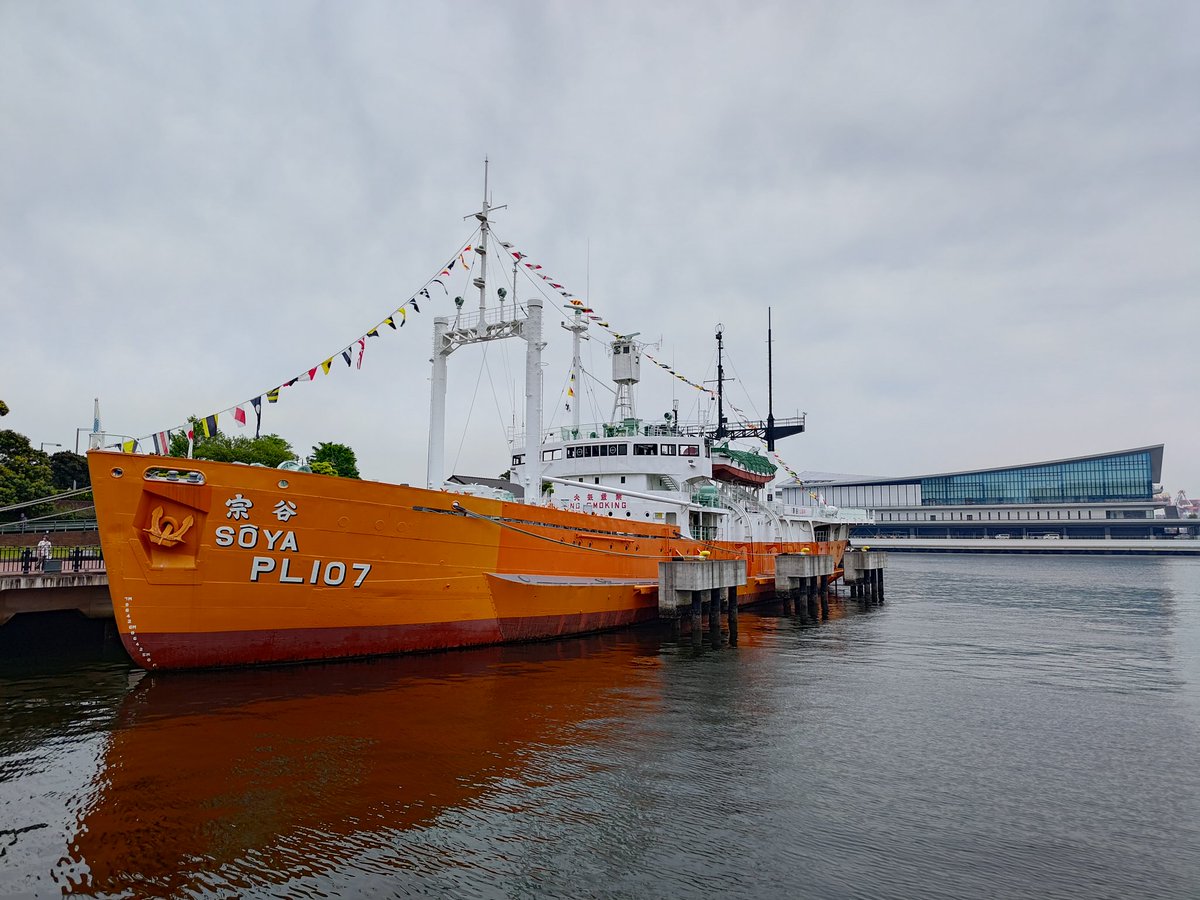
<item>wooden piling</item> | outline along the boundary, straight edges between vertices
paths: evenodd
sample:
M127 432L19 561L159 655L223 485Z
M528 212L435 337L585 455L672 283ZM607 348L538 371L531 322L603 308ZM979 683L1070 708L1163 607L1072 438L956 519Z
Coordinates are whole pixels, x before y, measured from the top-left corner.
M737 586L733 585L727 589L728 595L728 599L727 603L728 607L727 615L728 619L728 626L731 646L737 646L738 630L738 616L737 593Z

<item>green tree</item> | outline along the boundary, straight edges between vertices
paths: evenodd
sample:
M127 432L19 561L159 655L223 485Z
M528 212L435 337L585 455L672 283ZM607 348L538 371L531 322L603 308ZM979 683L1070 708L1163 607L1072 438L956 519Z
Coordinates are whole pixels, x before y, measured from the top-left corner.
M21 503L49 496L55 492L49 455L34 448L27 437L13 430L0 430L0 507ZM29 517L48 511L49 504L24 510ZM10 520L19 519L20 511L16 511L7 515Z
M202 435L197 420L193 418L188 422L195 435L193 454L194 458L223 462L238 462L275 467L286 460L296 460L297 456L288 441L275 434L263 435L257 438L251 438L220 433L206 437ZM176 457L186 457L188 442L185 431L172 434L170 441L170 455Z
M317 463L326 462L331 463L338 476L358 479L360 476L354 451L344 444L324 442L313 447L309 460L315 472Z
M311 463L310 468L313 473L333 476L337 476L337 471L332 463L324 460L319 460Z
M83 455L68 451L62 451L52 455L49 459L54 487L60 491L70 490L74 487L90 487L90 476L86 459Z
M4 401L0 400L0 417L6 416L10 412L8 405Z

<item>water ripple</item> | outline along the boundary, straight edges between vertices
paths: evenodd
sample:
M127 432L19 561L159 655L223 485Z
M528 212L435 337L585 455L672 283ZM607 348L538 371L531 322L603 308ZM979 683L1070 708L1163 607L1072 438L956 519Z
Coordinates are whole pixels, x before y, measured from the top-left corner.
M549 644L394 660L145 678L118 664L0 674L0 895L138 897L846 897L1196 897L1200 866L1200 566L1181 560L894 557L884 607L835 601L830 620L813 627L770 608L742 616L740 646L716 650L646 630Z

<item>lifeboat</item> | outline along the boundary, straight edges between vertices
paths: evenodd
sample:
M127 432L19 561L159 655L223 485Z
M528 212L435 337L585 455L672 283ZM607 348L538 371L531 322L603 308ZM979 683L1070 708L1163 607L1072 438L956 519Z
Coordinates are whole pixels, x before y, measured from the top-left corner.
M771 482L778 468L765 457L753 451L734 450L726 446L713 446L711 452L713 479L753 487L761 487Z

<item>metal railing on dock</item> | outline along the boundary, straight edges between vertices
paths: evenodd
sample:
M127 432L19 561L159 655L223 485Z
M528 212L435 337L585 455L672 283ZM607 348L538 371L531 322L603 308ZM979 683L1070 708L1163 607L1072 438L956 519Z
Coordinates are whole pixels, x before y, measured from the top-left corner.
M101 573L105 571L105 564L100 546L52 547L50 559L44 562L37 557L36 547L0 546L0 574L35 574L59 572L64 573Z

